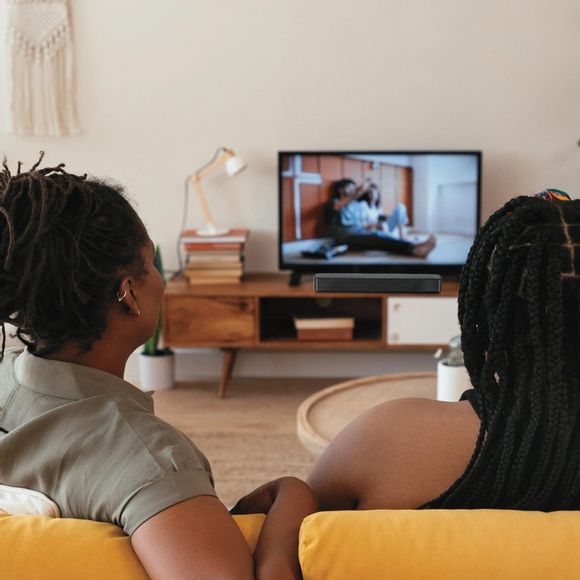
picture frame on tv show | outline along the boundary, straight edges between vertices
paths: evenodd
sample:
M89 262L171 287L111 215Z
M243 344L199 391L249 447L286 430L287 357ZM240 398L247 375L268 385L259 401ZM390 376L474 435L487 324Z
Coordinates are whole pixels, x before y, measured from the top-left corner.
M296 274L318 272L370 272L460 274L480 224L482 153L478 151L378 151L360 152L280 151L278 158L279 196L279 266L281 270L293 270Z

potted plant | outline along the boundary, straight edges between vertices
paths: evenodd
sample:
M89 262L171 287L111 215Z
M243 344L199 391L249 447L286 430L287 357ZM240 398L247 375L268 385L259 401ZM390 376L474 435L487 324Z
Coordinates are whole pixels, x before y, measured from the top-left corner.
M139 355L140 388L145 391L153 391L169 389L173 387L175 374L174 367L174 354L172 350L168 348L160 348L160 341L163 319L163 314L161 310L156 328L153 334L144 344L143 350ZM156 245L154 261L155 266L165 280L160 250L159 246Z
M463 353L461 347L461 336L455 336L450 340L448 353L446 358L440 361L437 366L437 400L454 402L458 401L464 391L472 388L469 376L464 364Z

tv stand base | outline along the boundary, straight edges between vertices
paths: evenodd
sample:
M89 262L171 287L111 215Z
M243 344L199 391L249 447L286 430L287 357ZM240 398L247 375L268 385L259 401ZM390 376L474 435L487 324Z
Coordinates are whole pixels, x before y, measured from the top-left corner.
M300 285L302 273L298 271L291 271L290 277L289 280L289 286L294 287L298 286Z

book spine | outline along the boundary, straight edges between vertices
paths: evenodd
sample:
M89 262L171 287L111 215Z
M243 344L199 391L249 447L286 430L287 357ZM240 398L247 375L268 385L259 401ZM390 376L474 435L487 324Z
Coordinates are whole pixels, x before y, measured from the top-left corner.
M207 261L226 261L231 260L242 261L244 258L244 254L239 252L229 250L227 251L221 251L203 250L201 251L196 251L186 252L186 256L188 260Z
M186 268L186 275L191 278L200 279L205 278L228 277L226 278L235 277L240 277L244 272L240 269L192 269Z
M192 243L184 242L183 246L186 251L192 252L205 251L209 250L214 251L229 251L233 250L242 251L243 249L243 243Z
M199 286L200 285L205 285L238 284L242 281L240 277L232 277L228 278L202 278L198 279L194 278L189 280L189 285Z
M198 271L202 270L219 271L226 270L230 271L234 270L241 273L243 269L241 262L227 261L223 261L214 263L210 262L198 262L193 261L185 263L185 269Z
M180 237L181 241L184 243L195 245L213 244L214 245L232 244L234 243L239 244L243 244L246 242L246 238L238 237L240 238L202 238L184 237Z
M183 243L200 244L244 243L247 239L249 234L249 230L241 229L236 229L223 236L198 236L195 230L186 230L181 233L180 238Z

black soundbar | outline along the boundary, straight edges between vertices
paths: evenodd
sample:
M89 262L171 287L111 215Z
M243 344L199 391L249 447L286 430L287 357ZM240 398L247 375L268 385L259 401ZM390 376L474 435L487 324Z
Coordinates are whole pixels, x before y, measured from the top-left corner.
M423 293L439 293L441 289L441 276L432 274L378 274L356 273L321 273L314 275L313 282L315 292L336 293L372 293L387 294L412 293L416 294Z

